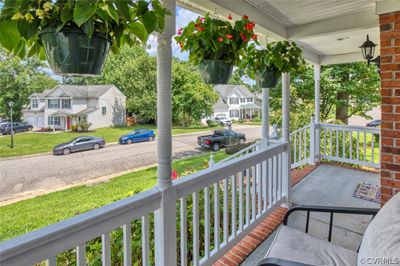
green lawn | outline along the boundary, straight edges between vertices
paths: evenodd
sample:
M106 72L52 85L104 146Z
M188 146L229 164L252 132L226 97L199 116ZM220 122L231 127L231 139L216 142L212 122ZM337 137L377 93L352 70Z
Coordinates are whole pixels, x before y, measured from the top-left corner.
M22 201L6 206L0 207L0 241L8 239L60 221L88 211L121 199L152 187L156 184L157 180L156 175L157 167L152 167L147 169L135 172L111 179L110 181L94 185L86 185L55 192L45 195ZM209 159L209 152L207 154L186 159L178 160L173 162L173 167L180 175L186 171L197 171L206 167ZM215 160L218 161L228 156L222 151L215 154Z
M74 132L37 133L33 133L29 132L16 134L14 137L14 149L10 149L10 136L0 136L0 157L8 157L48 152L52 150L55 145L65 142L75 137L83 135L90 135L104 137L107 143L113 142L117 142L120 136L138 128L143 128L156 129L155 125L137 125L133 127L109 128L105 128L97 129L88 133ZM206 132L216 129L214 128L201 127L185 128L174 127L173 130L173 135L180 134L198 132Z

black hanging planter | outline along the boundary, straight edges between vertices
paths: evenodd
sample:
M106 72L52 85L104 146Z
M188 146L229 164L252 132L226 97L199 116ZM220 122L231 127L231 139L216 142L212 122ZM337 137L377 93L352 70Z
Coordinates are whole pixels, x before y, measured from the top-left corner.
M233 68L233 65L225 63L224 61L218 60L204 60L198 66L200 71L203 82L207 84L227 84L231 76Z
M279 79L279 73L275 71L267 71L263 72L260 72L256 73L256 82L259 87L264 88L272 88L276 87L277 84Z
M41 31L39 35L43 45L47 59L54 73L65 76L74 76L97 75L101 72L109 51L110 43L105 37L95 32L90 39L83 31L76 29L64 29L58 32L53 28L48 28Z

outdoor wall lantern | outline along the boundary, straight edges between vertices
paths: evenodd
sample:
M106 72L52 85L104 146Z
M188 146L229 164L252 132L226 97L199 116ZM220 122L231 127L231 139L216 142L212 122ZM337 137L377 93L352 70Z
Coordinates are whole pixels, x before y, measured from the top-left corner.
M372 62L376 64L378 68L378 72L380 69L380 56L378 56L374 59L373 60L376 45L375 43L369 40L369 35L367 35L367 40L358 48L361 48L362 55L365 60L367 60L369 66L371 62Z

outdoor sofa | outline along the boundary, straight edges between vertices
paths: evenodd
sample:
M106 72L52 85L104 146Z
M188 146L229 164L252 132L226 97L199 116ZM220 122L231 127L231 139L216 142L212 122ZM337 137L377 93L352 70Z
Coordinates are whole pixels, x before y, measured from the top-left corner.
M400 265L400 193L396 193L381 209L326 207L316 206L297 206L289 210L284 219L284 224L279 229L264 259L257 265L262 266L280 265L291 266L318 265L339 265L337 266L356 265L360 266L369 265ZM331 243L333 214L340 213L366 215L372 215L373 217L364 234L358 252ZM309 225L310 212L325 212L330 213L330 220L328 241L321 240L307 234ZM290 214L299 211L307 211L306 228L306 233L287 227L287 222Z

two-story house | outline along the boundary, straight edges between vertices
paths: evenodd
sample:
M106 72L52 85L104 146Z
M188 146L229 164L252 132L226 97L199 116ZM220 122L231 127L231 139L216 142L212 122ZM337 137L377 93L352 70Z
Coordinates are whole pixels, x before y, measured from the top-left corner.
M120 125L125 124L126 104L126 97L115 85L63 85L61 84L50 90L47 90L41 93L34 93L29 97L30 103L23 112L24 120L29 123L35 128L43 128L50 127L61 130L70 130L72 125L76 125L83 119L91 124L91 129Z
M240 85L216 85L213 89L219 94L220 98L214 106L214 113L213 117L222 114L229 118L234 120L243 119L250 119L255 116L253 115L261 110L260 106L256 104L255 100L256 96L251 92L250 92L246 86Z

